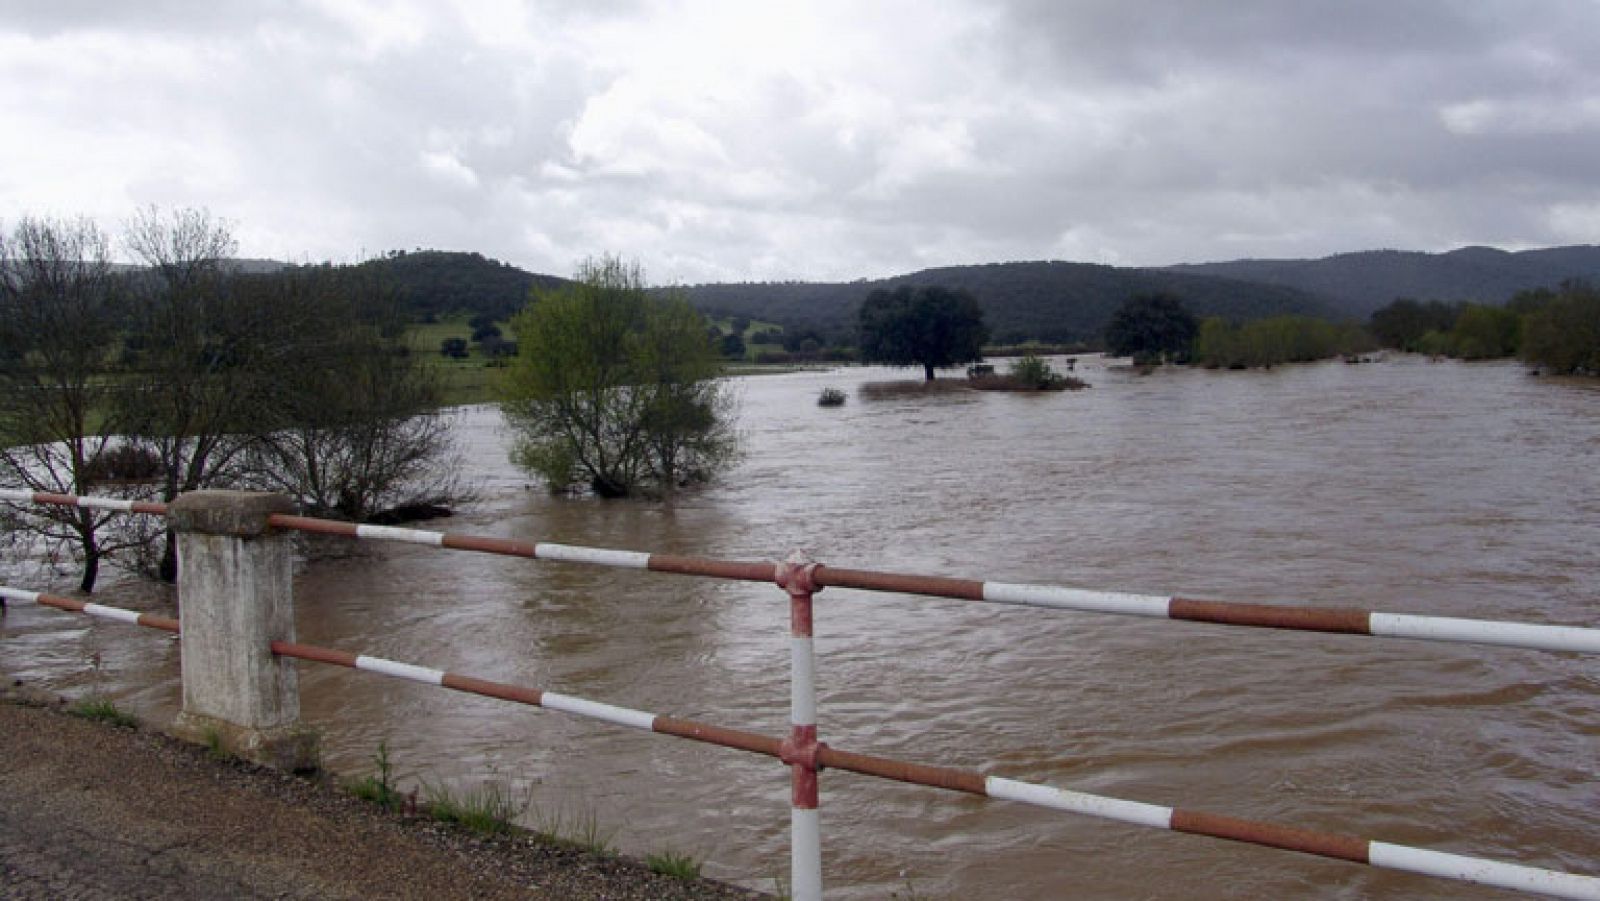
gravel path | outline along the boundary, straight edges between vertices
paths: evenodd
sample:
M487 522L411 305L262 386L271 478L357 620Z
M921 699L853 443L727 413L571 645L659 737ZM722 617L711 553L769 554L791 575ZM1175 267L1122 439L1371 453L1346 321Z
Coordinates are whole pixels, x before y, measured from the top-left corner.
M484 838L420 817L391 814L318 781L210 758L205 750L148 730L120 728L67 715L56 700L29 697L13 686L0 694L0 897L20 899L169 899L173 898L304 899L420 898L435 899L752 899L766 896L707 880L688 882L656 874L637 861L585 852L532 837Z

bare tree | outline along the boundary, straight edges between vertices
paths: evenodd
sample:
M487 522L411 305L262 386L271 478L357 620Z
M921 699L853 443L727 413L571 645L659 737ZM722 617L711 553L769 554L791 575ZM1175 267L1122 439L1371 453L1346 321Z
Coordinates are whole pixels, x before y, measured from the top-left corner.
M0 431L5 447L0 450L0 481L35 492L86 494L98 488L102 493L139 494L139 485L113 484L117 459L137 459L137 449L117 444L111 367L118 334L117 289L105 236L91 221L23 218L8 236L0 233ZM144 540L127 517L84 508L11 505L12 524L55 545L65 545L82 564L81 591L93 591L104 558Z
M263 418L272 418L273 374L291 358L284 339L294 328L283 316L236 291L227 267L236 245L227 225L203 210L181 209L166 213L147 207L126 225L125 244L148 269L132 279L132 300L128 322L128 368L118 406L130 432L155 449L162 465L161 499L171 502L179 493L225 484ZM170 530L158 574L169 582L176 578L176 542Z
M448 414L440 411L436 379L411 359L403 340L404 322L392 295L370 270L315 267L254 280L277 295L276 309L303 311L305 324L297 362L281 379L280 421L250 446L246 478L249 484L294 495L307 513L361 521L377 516L401 516L455 503L468 494L456 474L459 467Z

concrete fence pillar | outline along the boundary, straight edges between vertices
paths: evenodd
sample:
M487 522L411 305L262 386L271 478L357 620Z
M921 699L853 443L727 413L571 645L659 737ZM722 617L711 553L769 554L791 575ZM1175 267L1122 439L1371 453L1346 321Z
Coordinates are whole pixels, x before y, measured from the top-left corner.
M225 751L267 766L291 770L316 766L316 734L299 725L298 686L292 659L276 657L269 648L272 641L294 641L291 544L287 535L267 525L271 514L295 512L292 500L282 495L227 491L200 491L181 495L169 508L168 523L177 535L179 616L182 636L181 663L183 706L172 731L190 740L221 746Z

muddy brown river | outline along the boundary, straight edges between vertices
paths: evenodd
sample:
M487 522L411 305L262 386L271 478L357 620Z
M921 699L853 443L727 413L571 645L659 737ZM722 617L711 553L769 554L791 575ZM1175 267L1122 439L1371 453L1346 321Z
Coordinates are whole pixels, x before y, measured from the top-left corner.
M551 499L511 467L497 413L486 407L459 411L459 434L483 499L437 528L496 536L737 559L774 559L799 546L833 565L1246 601L1360 606L1400 612L1600 626L1600 383L1532 378L1518 365L1440 363L1397 356L1370 365L1317 364L1257 373L1180 371L1141 376L1092 361L1080 368L1093 390L1044 396L863 389L913 372L865 368L738 379L746 457L720 485L661 504ZM1542 652L1286 633L829 590L817 596L820 737L840 747L1149 802L1268 820L1600 876L1600 659ZM301 640L776 735L787 730L787 598L776 588L386 545L364 545L359 553L304 565L295 584ZM629 853L674 849L704 859L707 874L770 890L787 874L788 772L774 761L341 669L300 663L305 719L323 729L327 763L356 774L385 740L405 783L504 781L528 797L530 826L595 822ZM825 882L830 898L1490 898L1489 890L829 772L821 775ZM177 645L166 637L35 608L13 608L0 625L3 671L75 694L97 688L149 719L175 713ZM150 588L110 582L97 600L153 602ZM843 409L817 408L816 393L831 384L851 395Z

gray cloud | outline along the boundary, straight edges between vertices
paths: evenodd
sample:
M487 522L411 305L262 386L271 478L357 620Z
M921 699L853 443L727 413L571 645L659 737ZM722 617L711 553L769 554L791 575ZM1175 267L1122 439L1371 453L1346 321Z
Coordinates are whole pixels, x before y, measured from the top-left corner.
M542 271L567 272L584 256L607 251L636 256L659 281L863 277L962 262L1050 257L1141 265L1242 256L1315 255L1374 246L1443 249L1467 242L1519 246L1596 241L1600 209L1600 9L1588 3L1186 3L804 4L793 7L715 2L374 4L322 0L283 5L239 1L208 4L23 4L0 21L0 119L25 140L0 142L0 216L81 211L112 225L140 204L205 205L236 224L245 254L340 260L401 246L472 249Z

